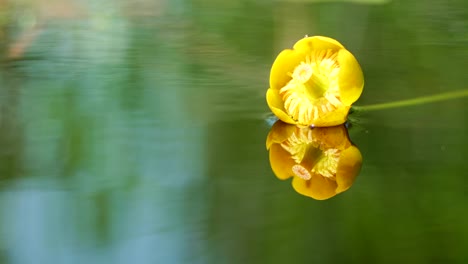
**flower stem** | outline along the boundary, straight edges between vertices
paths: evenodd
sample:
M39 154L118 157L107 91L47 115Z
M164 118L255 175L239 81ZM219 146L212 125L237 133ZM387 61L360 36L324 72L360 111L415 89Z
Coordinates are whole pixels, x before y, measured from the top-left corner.
M420 105L428 103L460 98L468 97L468 89L444 93L428 96L419 97L417 98L397 101L385 103L375 104L363 106L353 106L352 109L358 112L365 112L369 111L380 110L410 106Z

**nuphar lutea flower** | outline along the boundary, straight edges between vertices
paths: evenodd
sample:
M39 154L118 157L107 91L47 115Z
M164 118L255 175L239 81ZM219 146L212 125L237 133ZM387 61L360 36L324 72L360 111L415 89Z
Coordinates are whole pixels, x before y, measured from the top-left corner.
M267 92L267 103L274 114L281 120L287 123L308 126L322 127L343 124L346 120L348 112L351 106L361 95L364 84L363 73L355 57L336 40L320 36L302 38L294 45L293 49L287 49L282 51L273 63L270 74L270 87Z
M362 157L360 151L350 142L345 125L325 128L298 127L294 125L287 124L278 120L273 126L267 138L266 146L269 151L270 164L274 173L278 178L283 180L293 177L292 186L300 194L320 200L327 199L347 190L353 183L360 170L362 162Z

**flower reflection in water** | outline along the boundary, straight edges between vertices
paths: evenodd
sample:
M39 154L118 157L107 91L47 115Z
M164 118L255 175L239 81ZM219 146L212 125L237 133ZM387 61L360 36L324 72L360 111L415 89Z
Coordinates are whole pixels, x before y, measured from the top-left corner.
M271 167L274 173L279 179L283 180L293 177L292 185L297 192L303 195L311 197L318 200L322 200L330 198L350 188L359 172L362 164L362 157L360 152L357 147L353 145L349 139L346 127L343 125L331 127L321 128L300 127L285 123L279 120L273 125L267 138L266 146L269 151L269 156Z

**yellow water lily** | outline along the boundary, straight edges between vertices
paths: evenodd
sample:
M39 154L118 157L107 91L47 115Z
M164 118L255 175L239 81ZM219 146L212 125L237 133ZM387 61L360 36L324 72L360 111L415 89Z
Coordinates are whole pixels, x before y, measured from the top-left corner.
M281 120L287 123L308 126L324 127L342 124L346 121L350 107L361 95L364 84L363 74L359 64L353 55L337 41L331 38L320 36L304 37L298 41L292 49L283 50L277 57L272 66L270 74L270 87L267 92L267 103L274 114Z
M278 120L273 126L267 138L266 146L269 152L270 165L275 175L280 179L284 180L293 177L292 186L300 194L320 200L327 199L347 190L353 183L360 170L362 162L362 157L360 151L350 142L345 125L325 128L320 128L300 127L288 124Z

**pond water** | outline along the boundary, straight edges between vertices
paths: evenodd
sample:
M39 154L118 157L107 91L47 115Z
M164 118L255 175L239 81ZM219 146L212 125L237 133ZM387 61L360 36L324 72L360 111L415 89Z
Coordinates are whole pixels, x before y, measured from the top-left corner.
M364 157L361 172L349 190L325 201L318 201L295 193L290 180L279 181L271 170L265 143L271 124L267 122L270 112L265 100L270 68L277 54L304 36L322 35L336 38L353 53L361 65L365 76L364 92L355 105L366 105L468 89L468 3L462 0L446 1L339 1L289 0L267 1L164 0L154 1L18 1L0 0L0 263L362 263L466 263L468 259L468 192L468 99L463 98L410 107L353 114L349 135Z

